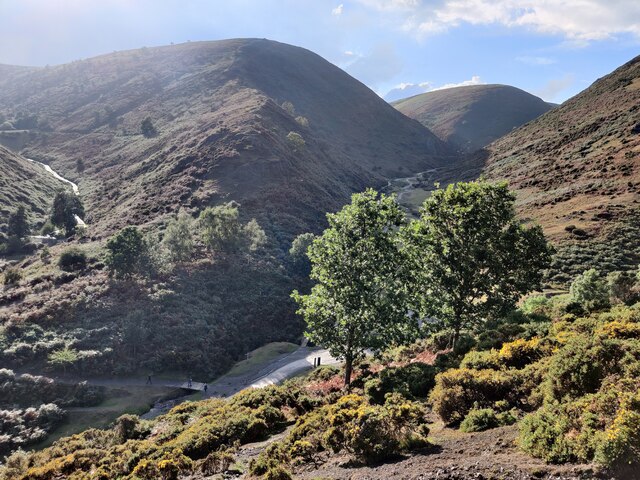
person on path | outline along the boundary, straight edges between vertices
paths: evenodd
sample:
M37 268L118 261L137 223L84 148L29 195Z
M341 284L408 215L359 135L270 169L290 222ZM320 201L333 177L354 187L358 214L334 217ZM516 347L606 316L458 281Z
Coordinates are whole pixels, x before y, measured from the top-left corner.
M188 387L191 388L192 386L192 378L189 378L188 383Z
M146 383L147 385L151 385L152 383L151 375L148 375L147 381Z
M206 384L205 383L203 388L206 395L208 389L208 385Z

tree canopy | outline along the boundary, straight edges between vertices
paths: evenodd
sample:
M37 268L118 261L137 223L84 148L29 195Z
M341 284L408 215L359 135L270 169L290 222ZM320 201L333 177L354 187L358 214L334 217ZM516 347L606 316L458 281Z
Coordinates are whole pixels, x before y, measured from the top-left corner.
M23 238L28 235L29 231L29 227L24 206L19 206L14 213L9 216L8 224L7 233L9 237L14 237L19 239Z
M80 217L84 217L84 208L78 196L66 190L59 190L55 196L51 213L51 223L56 226L65 230L66 235L70 236L74 234L76 230L77 224L76 216Z
M142 235L136 227L128 226L112 237L108 240L106 245L107 251L105 262L111 274L119 278L129 278L138 273L143 273L147 251L147 245Z
M407 263L398 234L399 228L405 223L404 214L393 197L368 190L363 193L353 195L351 203L347 205L338 213L327 215L329 228L309 246L308 253L312 267L310 276L316 282L309 295L302 295L295 291L292 296L300 306L298 313L304 316L307 323L306 335L312 341L327 347L334 356L344 359L346 364L345 384L350 385L353 362L362 356L367 349L382 349L396 342L407 340L416 329L407 310Z
M515 216L515 195L509 191L506 183L492 184L480 181L452 184L445 189L437 188L423 204L420 218L414 221L403 231L415 274L415 296L417 307L421 313L437 320L439 324L453 329L453 345L457 340L461 329L476 325L493 316L500 315L511 309L523 294L540 288L544 270L549 266L552 252L539 226L524 227Z

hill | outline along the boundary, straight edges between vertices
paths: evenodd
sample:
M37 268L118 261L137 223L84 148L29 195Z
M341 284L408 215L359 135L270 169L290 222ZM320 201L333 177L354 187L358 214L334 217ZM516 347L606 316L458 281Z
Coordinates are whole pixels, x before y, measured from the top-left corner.
M416 119L453 147L461 152L468 153L481 148L518 127L550 110L552 106L539 98L515 87L503 85L472 85L438 90L417 95L392 103L398 110L411 118Z
M6 118L35 114L34 140L25 143L25 151L78 183L86 203L93 236L101 236L128 223L143 224L156 221L181 207L197 210L222 201L237 200L273 233L290 239L292 234L316 228L324 220L324 213L343 204L351 192L385 184L387 178L440 165L451 153L446 146L418 123L407 119L346 73L308 50L267 40L245 39L187 44L115 53L66 65L34 70L19 70L0 81L0 108ZM140 125L148 116L157 133L144 137ZM298 145L287 137L293 131L304 140Z
M85 207L86 235L73 241L87 255L87 267L68 273L57 265L69 245L64 243L51 248L51 261L31 256L18 263L24 278L18 286L0 293L0 322L13 328L1 341L0 363L37 372L50 367L48 355L66 348L73 351L69 371L99 374L149 374L169 369L212 376L222 372L244 353L272 340L297 341L303 331L289 293L306 282L286 254L295 235L324 228L326 212L338 209L356 191L385 185L389 178L446 164L452 154L448 147L418 122L407 118L343 71L308 50L265 40L246 39L186 44L115 53L70 64L39 69L17 69L0 78L0 110L11 128L25 132L24 154L50 165L61 175L78 184ZM221 254L208 251L198 242L192 258L153 278L121 281L109 278L104 264L105 240L125 225L136 225L154 240L180 208L195 218L205 207L238 201L242 223L255 217L266 233L267 245L258 252Z
M10 214L20 205L25 206L29 220L35 224L42 223L44 216L49 212L56 191L61 185L39 166L28 161L24 158L0 146L0 226L4 227Z
M591 265L606 271L635 268L640 261L637 246L640 223L640 57L636 57L560 106L489 145L476 159L484 168L484 174L491 179L506 179L518 195L517 206L522 217L534 219L544 227L547 235L561 246L555 267L564 271L557 279L566 280Z

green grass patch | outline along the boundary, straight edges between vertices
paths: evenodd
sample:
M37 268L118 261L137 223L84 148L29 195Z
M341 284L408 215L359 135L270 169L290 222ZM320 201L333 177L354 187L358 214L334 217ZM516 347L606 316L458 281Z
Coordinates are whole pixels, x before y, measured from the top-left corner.
M281 355L293 352L298 348L298 345L287 342L274 342L265 345L247 354L247 359L239 362L228 372L227 376L240 376L245 374L258 367L259 367Z

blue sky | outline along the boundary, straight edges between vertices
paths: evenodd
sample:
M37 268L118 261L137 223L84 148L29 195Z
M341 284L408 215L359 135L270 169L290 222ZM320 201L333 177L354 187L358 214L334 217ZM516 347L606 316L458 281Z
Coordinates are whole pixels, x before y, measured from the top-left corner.
M267 38L305 47L316 52L362 81L379 94L391 99L450 85L481 83L501 83L517 86L550 101L561 102L585 88L594 81L640 53L640 0L353 0L349 1L299 0L0 0L0 63L27 65L54 65L113 51L189 41L245 37Z

